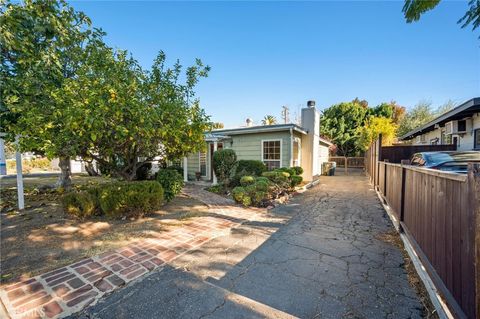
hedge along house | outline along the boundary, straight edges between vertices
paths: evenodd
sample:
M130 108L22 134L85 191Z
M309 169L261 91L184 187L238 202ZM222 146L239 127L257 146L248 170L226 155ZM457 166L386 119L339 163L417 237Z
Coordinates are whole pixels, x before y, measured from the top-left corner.
M463 151L480 150L480 96L469 100L455 108L436 118L430 122L415 129L409 132L399 139L410 142L414 145L439 145L452 144L456 145L458 151Z
M314 101L308 101L307 108L302 109L301 118L301 126L294 124L286 124L253 126L248 119L245 127L230 129L219 129L206 133L205 138L207 145L206 152L193 153L184 158L182 165L184 170L184 181L195 180L198 171L202 180L217 183L212 164L213 153L220 149L234 149L238 160L259 160L264 162L268 169L287 167L301 166L304 170L303 177L305 181L311 181L321 174L322 163L328 161L328 149L332 144L319 136L320 122L320 113L316 110Z

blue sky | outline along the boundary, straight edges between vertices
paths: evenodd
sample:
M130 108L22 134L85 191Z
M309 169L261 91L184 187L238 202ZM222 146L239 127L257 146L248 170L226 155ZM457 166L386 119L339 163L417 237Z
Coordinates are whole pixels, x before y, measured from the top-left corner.
M224 122L227 127L241 125L248 116L258 123L265 114L272 114L280 118L281 105L288 105L293 114L310 99L316 100L317 106L321 109L342 101L348 101L356 97L368 100L371 105L393 100L409 108L421 100L430 100L436 107L450 99L460 103L480 94L480 48L479 31L472 32L470 28L462 29L456 22L466 11L467 3L463 1L444 1L434 10L424 15L418 23L406 24L401 11L403 1L339 2L177 2L73 1L72 6L91 17L93 24L107 32L106 40L111 46L128 50L147 69L159 50L163 50L172 64L177 58L185 65L191 65L197 56L213 68L209 77L202 80L197 89L202 105L215 121Z

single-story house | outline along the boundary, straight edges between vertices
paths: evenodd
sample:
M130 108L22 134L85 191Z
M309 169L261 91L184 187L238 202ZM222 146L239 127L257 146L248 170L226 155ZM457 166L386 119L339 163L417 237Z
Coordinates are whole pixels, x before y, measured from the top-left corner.
M463 151L476 150L480 150L480 96L469 100L455 108L436 118L428 123L417 128L400 137L400 140L409 141L414 145L422 145L453 144L457 145L457 150Z
M219 129L206 133L205 140L207 144L206 151L191 154L183 159L184 181L194 180L196 172L200 172L202 180L217 182L212 166L212 158L215 151L223 148L234 150L238 160L259 160L264 162L269 169L300 166L304 169L303 177L305 181L312 181L317 176L321 174L322 163L328 161L328 149L332 144L319 136L320 122L320 113L316 110L314 101L308 101L307 107L302 109L301 118L301 125L291 124L284 124L253 126L251 120L247 120L246 126L232 129Z

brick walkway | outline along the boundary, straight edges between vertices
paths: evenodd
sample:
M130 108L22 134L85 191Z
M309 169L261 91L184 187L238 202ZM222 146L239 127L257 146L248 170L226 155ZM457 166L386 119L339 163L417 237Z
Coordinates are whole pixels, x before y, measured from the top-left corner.
M176 227L160 233L156 237L138 241L128 246L98 255L36 277L4 287L0 290L0 298L12 318L60 318L76 312L95 302L104 295L140 277L169 262L188 251L197 247L214 238L228 233L233 228L248 220L255 218L259 211L231 206L232 201L217 195L205 191L197 187L190 185L184 189L184 193L200 200L210 206L211 216L201 217L196 218L180 227Z

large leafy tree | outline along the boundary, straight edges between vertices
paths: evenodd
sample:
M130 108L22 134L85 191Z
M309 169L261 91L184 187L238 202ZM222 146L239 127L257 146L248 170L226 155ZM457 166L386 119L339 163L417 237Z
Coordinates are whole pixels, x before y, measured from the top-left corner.
M324 110L321 119L320 134L330 139L336 145L338 154L344 156L351 156L356 155L359 151L356 141L359 137L359 128L364 125L367 118L368 108L354 100L354 101L334 105Z
M454 108L457 105L452 101L448 101L436 109L432 108L432 103L428 101L421 101L408 111L405 115L398 123L399 126L396 134L400 137L404 135L410 131L418 127L427 123L437 117Z
M35 150L53 157L59 157L62 171L58 186L69 186L70 180L69 158L75 155L76 144L70 132L66 131L63 125L68 113L63 111L69 108L70 100L55 98L61 94L66 81L74 79L77 71L83 62L85 46L101 42L102 31L92 28L89 18L80 12L76 12L63 1L43 0L26 0L22 3L13 3L4 0L0 5L0 44L1 48L0 63L1 96L0 101L0 117L2 129L8 134L7 139L11 140L16 136L20 136L19 145L21 150Z
M149 72L142 69L138 63L124 51L115 51L105 45L102 40L103 33L90 27L90 22L84 14L75 11L64 2L45 0L28 0L21 4L6 3L2 8L0 34L1 38L2 126L11 136L19 135L21 150L37 150L51 157L60 157L62 171L59 186L67 187L70 183L69 157L81 157L86 160L96 160L103 170L130 180L135 178L136 169L144 163L158 156L165 158L178 158L203 146L203 132L210 127L209 120L195 98L194 88L201 77L206 77L210 68L198 60L183 73L179 61L170 68L165 65L165 55L161 51Z
M372 116L367 120L366 124L359 129L359 137L357 141L358 147L362 150L367 150L372 143L377 139L380 134L382 134L382 145L391 145L394 141L396 135L397 125L393 122L392 118L386 117L380 117Z
M405 0L403 10L405 17L406 21L409 23L420 20L422 14L435 8L440 2L440 0ZM459 19L458 23L464 28L470 24L472 24L472 29L474 30L480 26L480 0L470 0L468 3L469 8L463 17Z
M69 117L64 124L67 130L73 132L78 147L77 154L87 160L95 160L103 171L130 180L135 179L137 168L159 156L163 158L178 158L192 152L197 151L203 146L204 132L210 125L209 120L195 98L193 89L199 78L207 75L209 69L198 60L194 66L187 68L185 83L181 83L182 68L178 62L171 68L165 67L165 54L160 52L150 72L143 71L137 62L124 51L115 52L107 47L100 47L89 48L93 51L86 55L87 62L77 71L77 78L68 81L64 89L65 94L60 99L65 98L73 103L68 111Z

